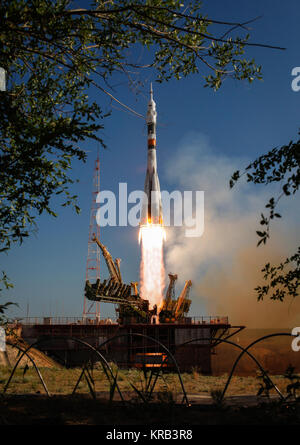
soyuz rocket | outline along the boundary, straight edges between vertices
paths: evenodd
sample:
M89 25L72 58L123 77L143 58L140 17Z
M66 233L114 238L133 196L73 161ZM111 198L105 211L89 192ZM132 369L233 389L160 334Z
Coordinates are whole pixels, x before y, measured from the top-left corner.
M157 120L156 104L153 98L153 93L152 84L151 82L150 93L150 101L149 99L146 118L148 138L148 142L147 169L144 188L145 196L142 204L141 219L140 225L142 226L148 224L163 225L160 185L157 170L156 147L156 118Z

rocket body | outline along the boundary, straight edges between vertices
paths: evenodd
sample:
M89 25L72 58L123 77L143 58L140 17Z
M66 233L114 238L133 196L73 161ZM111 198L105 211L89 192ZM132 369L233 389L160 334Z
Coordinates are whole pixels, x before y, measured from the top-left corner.
M139 241L141 242L140 293L142 298L149 301L150 307L158 310L163 299L164 281L163 244L165 238L165 234L163 226L161 197L160 186L157 171L156 146L156 120L157 118L156 105L153 99L152 84L146 117L147 129L147 166L144 190L144 195L141 210L141 215L139 235Z
M150 98L148 105L146 120L147 126L148 145L147 168L144 188L145 196L142 206L141 219L140 225L154 224L158 224L162 225L163 220L162 217L162 210L160 186L157 171L156 146L156 120L157 118L156 105L153 99L153 94L152 85L151 83Z

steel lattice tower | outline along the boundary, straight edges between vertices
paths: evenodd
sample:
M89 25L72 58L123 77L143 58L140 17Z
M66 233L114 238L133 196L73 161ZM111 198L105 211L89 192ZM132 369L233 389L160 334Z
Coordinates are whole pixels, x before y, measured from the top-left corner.
M93 177L93 182L92 199L90 215L89 231L87 260L86 267L86 279L93 283L98 279L100 279L100 250L94 241L92 241L94 234L100 240L100 227L96 221L96 213L98 209L96 206L96 200L97 196L100 191L100 170L99 151L95 163ZM95 317L96 319L100 319L100 302L92 302L84 297L83 314L83 318L88 318Z

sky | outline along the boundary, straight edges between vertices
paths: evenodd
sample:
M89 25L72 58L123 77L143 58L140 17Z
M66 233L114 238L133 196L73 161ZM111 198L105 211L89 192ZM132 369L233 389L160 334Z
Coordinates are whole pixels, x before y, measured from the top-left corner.
M139 93L130 89L125 81L117 86L114 94L124 103L139 113L145 115L147 106L149 85L152 80L158 115L157 142L158 171L162 190L203 190L205 195L205 227L203 236L197 239L187 239L176 229L168 228L165 249L166 272L179 273L178 294L185 280L193 279L191 315L229 315L233 323L242 323L254 327L294 325L299 313L297 305L288 301L284 307L272 302L265 302L262 310L258 304L253 289L260 279L260 269L268 259L280 260L292 253L299 240L299 197L281 201L279 209L283 215L283 219L272 226L270 246L257 249L255 232L258 228L259 216L269 198L280 189L255 187L242 181L230 192L228 184L231 174L267 151L297 138L299 126L300 94L291 90L292 69L300 65L299 43L300 39L300 3L296 0L281 1L277 0L212 0L203 2L203 10L216 20L245 21L258 16L263 16L251 25L251 41L285 47L285 51L252 47L247 50L247 57L253 57L262 67L263 81L256 81L251 84L227 79L217 92L203 86L201 74L160 84L155 82L155 74L146 72L143 78L144 86ZM56 219L44 214L38 219L38 232L34 234L21 246L14 246L8 254L3 256L1 266L14 284L14 289L9 292L9 299L18 302L19 307L11 309L10 314L17 317L24 317L29 307L29 316L80 316L82 311L94 161L97 153L97 144L88 141L80 146L89 154L86 164L74 163L72 177L80 180L72 189L78 196L81 212L79 216L70 208L60 207L58 201L53 200L53 206L60 213ZM112 104L96 89L89 92L92 99L100 103L105 111L112 110L111 116L103 121L104 129L101 133L108 149L100 149L101 190L118 191L119 182L127 182L129 191L143 189L147 159L146 126L143 120L121 108L118 104ZM140 254L137 228L127 227L101 227L101 239L113 256L122 258L121 268L125 282L138 281ZM102 316L114 315L113 305L101 304ZM108 273L103 259L101 265L101 278L106 278ZM270 307L275 316L268 319Z

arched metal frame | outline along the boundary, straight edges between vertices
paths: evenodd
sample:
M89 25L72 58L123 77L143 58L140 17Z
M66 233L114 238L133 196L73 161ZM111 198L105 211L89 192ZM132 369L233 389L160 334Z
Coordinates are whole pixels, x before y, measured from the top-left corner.
M18 359L3 390L3 394L6 392L17 368L24 356L28 357L35 369L44 388L47 395L50 396L46 383L44 381L40 371L34 360L28 353L32 348L44 343L48 343L55 340L61 340L66 341L70 340L83 345L89 349L99 357L102 366L109 383L115 385L122 401L125 402L117 382L117 376L114 376L111 368L104 356L100 353L99 349L121 337L138 337L148 339L161 347L166 352L167 356L162 361L159 372L157 373L153 382L149 393L151 397L161 369L166 360L170 357L175 366L182 390L183 394L183 400L190 407L178 364L174 356L164 344L154 338L144 334L134 333L125 333L116 335L104 341L96 348L84 341L73 337L69 337L61 336L53 338L46 338L39 340L26 348L25 350L17 344L7 341L7 344L17 349L23 353ZM241 350L233 365L222 394L221 399L223 399L230 383L236 368L243 355L246 354L254 361L263 374L279 395L282 400L286 400L284 396L273 382L267 372L253 354L252 355L249 351L253 346L262 341L273 337L284 336L295 337L290 333L274 333L259 338L251 343L245 348L229 340L212 337L202 338L204 337L191 339L177 346L178 348L196 341L219 340L217 341L232 345ZM74 388L73 395L82 376L87 369L87 360L84 365L80 376ZM87 380L92 396L93 394L89 381ZM211 348L215 345L209 344L207 346Z
M133 337L133 336L147 339L152 341L161 347L167 354L171 359L175 365L177 374L179 379L183 394L183 401L185 400L187 406L189 406L190 405L188 399L183 382L181 376L180 370L177 362L175 358L168 348L159 341L154 338L144 334L136 333L126 333L122 334L119 334L106 340L98 346L98 349L119 338L124 337ZM152 387L151 394L152 394L157 378L155 380L154 386ZM161 367L164 361L164 359L161 365Z
M269 336L265 336L256 340L256 341L252 343L245 348L235 343L225 339L218 339L218 341L229 344L236 347L242 351L236 360L232 368L224 389L222 395L221 399L223 399L232 377L235 369L240 359L242 358L243 354L247 354L256 364L259 368L263 374L268 380L279 395L283 401L285 398L279 389L272 380L269 376L267 372L262 366L255 356L251 354L248 350L252 346L260 341L261 341ZM197 338L191 339L177 346L177 348L181 347L188 344L198 341L216 340L218 338L210 337L206 338L200 337L202 338ZM292 334L281 334L276 334L270 335L270 336L289 335ZM211 348L215 346L208 344L207 346Z
M240 354L237 358L233 365L233 366L229 375L222 394L222 400L224 397L227 389L229 385L232 378L234 372L240 360L245 353L249 354L248 350L254 346L256 344L266 339L274 337L282 336L286 336L295 337L290 333L273 333L275 334L271 334L261 337L248 345L247 347L242 350ZM267 373L265 372L269 381L271 381L272 385L274 386L274 385ZM284 399L286 398L280 393L281 398Z
M24 354L20 357L23 358L25 354L32 363L35 369L44 388L47 395L50 396L46 383L45 383L38 367L35 362L32 358L27 352L27 351L23 349L18 345L9 341L6 341L6 344L15 348L22 352ZM3 393L5 393L5 390L3 390ZM10 380L12 376L11 374L10 378Z
M48 343L52 341L62 340L66 341L70 340L76 342L85 346L88 348L100 358L100 361L107 378L111 384L110 376L112 378L113 383L116 387L121 398L122 402L124 402L123 397L117 382L108 363L101 353L95 348L88 343L76 338L72 337L59 336L54 338L45 338L37 341L32 344L25 349L15 364L13 369L7 382L3 390L4 395L20 362L25 355L29 357L28 352L34 347L36 347L44 343ZM32 357L31 360L34 364L35 368L37 371L42 382L43 380L41 375ZM50 394L44 382L43 383L44 388L48 396L50 396ZM106 372L108 368L110 375ZM105 366L107 366L106 370Z

